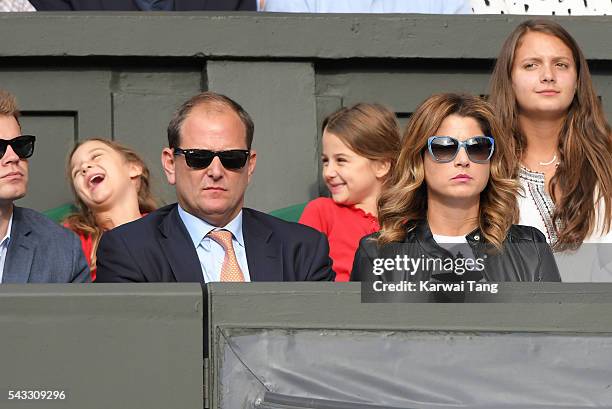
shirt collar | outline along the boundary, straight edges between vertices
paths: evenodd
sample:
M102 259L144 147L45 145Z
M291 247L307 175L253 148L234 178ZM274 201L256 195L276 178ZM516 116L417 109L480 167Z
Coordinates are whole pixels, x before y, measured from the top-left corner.
M14 212L12 212L7 226L7 232L5 236L0 240L0 247L4 246L8 247L9 242L10 244L11 234L12 224Z
M230 221L227 225L220 227L214 226L182 209L182 207L178 204L178 213L186 228L195 247L199 245L207 234L214 229L224 229L230 231L240 246L244 247L244 241L242 231L242 209L235 218Z

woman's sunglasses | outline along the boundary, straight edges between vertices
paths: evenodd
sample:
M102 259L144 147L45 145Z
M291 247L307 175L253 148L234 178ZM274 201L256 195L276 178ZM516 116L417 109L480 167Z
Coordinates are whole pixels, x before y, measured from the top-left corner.
M468 157L472 162L479 163L487 163L490 159L494 151L494 141L493 137L487 136L475 136L464 141L460 141L455 138L446 136L433 136L428 138L428 142L427 147L430 154L435 161L439 163L447 163L453 161L457 155L461 147L464 147Z
M200 149L188 149L174 148L174 155L180 154L184 155L188 166L195 169L203 169L209 166L215 157L219 157L220 161L224 168L231 170L237 170L244 167L250 154L250 150L235 150L215 151Z
M9 140L0 139L0 158L2 158L6 152L8 146L11 146L12 150L17 154L19 158L24 159L31 157L33 153L34 149L35 136L31 135L22 135Z

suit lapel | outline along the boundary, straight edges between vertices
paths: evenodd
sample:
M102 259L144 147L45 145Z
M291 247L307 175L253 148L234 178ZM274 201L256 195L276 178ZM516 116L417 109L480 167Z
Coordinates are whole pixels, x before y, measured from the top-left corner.
M34 252L38 243L36 241L35 236L31 235L32 227L24 218L20 208L15 206L13 209L13 218L11 230L11 239L7 250L3 275L2 283L27 283L30 276Z
M164 219L159 226L161 234L160 240L160 245L169 263L177 282L203 282L203 276L202 271L197 253L186 229L178 213L178 206L176 205Z
M243 237L244 237L247 259L251 281L283 281L283 267L280 255L282 254L282 243L275 236L271 229L259 221L250 213L249 209L243 209Z

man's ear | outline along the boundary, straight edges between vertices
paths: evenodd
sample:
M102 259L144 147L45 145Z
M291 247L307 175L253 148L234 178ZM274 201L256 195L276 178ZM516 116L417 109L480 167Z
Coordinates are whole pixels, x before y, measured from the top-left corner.
M162 166L168 182L170 185L174 185L176 181L175 174L175 157L172 148L164 148L162 152L161 157Z
M388 160L375 160L373 164L372 164L375 174L378 179L382 179L386 177L390 171L391 167L391 162Z
M250 152L250 157L248 160L247 167L248 177L248 181L249 183L254 172L256 166L256 162L257 156L255 149L251 149Z

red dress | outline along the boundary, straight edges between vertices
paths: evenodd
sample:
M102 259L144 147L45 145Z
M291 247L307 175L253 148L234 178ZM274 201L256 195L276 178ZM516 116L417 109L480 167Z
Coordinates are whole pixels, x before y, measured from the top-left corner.
M338 204L329 198L317 198L307 204L300 218L299 222L314 228L325 234L328 238L330 247L330 256L333 261L333 269L336 273L336 281L345 281L349 280L355 254L361 238L372 233L377 232L380 228L376 217L354 206Z
M92 237L81 232L75 232L81 241L82 249L88 265L90 268L91 282L95 281L96 275L96 269L91 269L91 253L93 248L93 244ZM70 227L67 223L63 223L63 227L70 229Z
M91 267L91 255L93 247L93 243L91 235L85 235L82 233L77 233L81 242L83 251L87 262L88 266L90 266L91 281L94 282L96 278L96 269Z
M75 232L78 236L81 242L82 247L88 266L90 267L91 281L94 282L96 278L96 268L91 268L91 255L93 247L93 242L92 237L81 232ZM69 225L64 222L64 227L70 229ZM140 214L142 218L149 213Z

